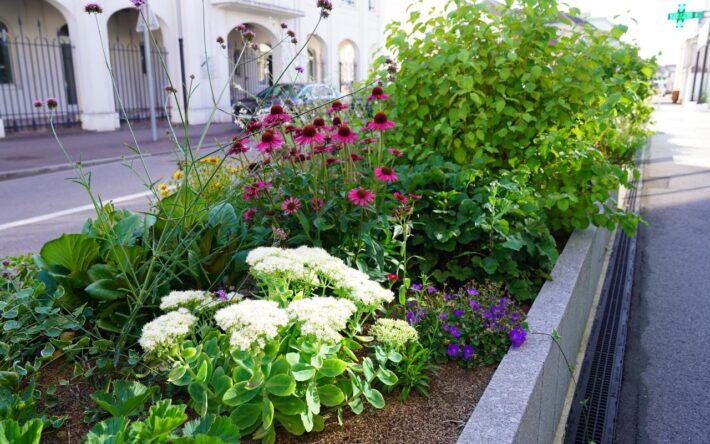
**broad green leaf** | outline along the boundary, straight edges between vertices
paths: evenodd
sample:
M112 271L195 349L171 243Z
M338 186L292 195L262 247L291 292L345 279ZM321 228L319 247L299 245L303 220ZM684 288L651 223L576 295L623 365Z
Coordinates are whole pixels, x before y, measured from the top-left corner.
M280 374L273 376L266 381L265 387L269 393L278 396L284 397L293 394L296 388L296 380L291 376L287 374Z

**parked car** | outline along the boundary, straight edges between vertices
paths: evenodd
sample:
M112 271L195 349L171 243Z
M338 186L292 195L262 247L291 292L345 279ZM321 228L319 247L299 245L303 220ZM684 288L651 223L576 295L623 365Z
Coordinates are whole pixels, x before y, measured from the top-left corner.
M337 99L341 96L334 88L328 85L319 83L313 84L303 84L281 83L272 86L261 91L253 97L248 97L237 101L234 105L235 122L239 123L242 119L236 118L241 115L251 116L263 114L269 110L272 105L277 104L283 105L287 100L291 100L294 104L301 105L310 105L322 102L332 101Z

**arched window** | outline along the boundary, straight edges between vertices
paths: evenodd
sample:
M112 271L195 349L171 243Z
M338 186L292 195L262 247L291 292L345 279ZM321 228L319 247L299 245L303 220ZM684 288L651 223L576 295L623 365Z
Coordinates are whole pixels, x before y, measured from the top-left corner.
M307 51L308 55L308 78L311 83L315 83L318 78L316 58L316 55L315 51L309 48Z
M13 82L12 70L10 57L9 42L9 38L6 25L0 21L0 84L8 84Z

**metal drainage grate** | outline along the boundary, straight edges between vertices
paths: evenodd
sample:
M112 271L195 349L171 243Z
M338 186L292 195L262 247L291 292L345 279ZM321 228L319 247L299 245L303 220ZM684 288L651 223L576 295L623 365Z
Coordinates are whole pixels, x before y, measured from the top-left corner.
M574 400L568 420L565 444L612 443L614 439L615 421L620 393L633 278L637 236L629 237L619 229L615 238L605 281L579 378ZM635 182L634 187L627 196L625 206L627 210L634 210L637 196L637 187Z

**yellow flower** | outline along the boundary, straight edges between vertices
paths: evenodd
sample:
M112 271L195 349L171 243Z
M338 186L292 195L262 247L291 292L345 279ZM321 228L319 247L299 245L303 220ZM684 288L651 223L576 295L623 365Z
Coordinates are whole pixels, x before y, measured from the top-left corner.
M208 164L214 165L218 164L220 160L219 158L212 156L208 156L210 157L206 157L200 160L200 162L205 163L210 163Z
M227 167L227 171L232 174L236 174L240 172L241 169L240 168L229 165Z
M173 177L174 180L180 180L184 177L184 173L182 170L178 170L174 172Z
M169 186L166 184L160 184L159 183L158 188L161 192L165 191L169 189Z

